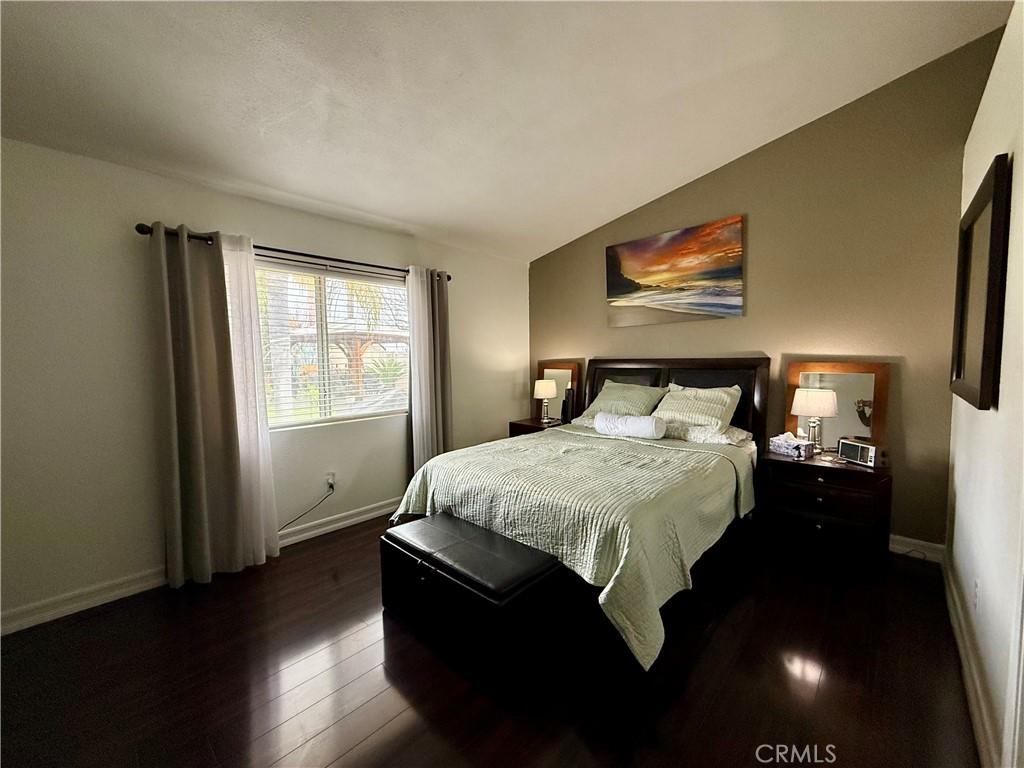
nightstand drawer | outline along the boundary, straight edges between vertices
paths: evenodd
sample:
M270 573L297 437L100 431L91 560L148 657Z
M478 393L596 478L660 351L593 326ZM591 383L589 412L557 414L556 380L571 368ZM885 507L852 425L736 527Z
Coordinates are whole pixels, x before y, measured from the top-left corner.
M888 529L878 524L871 525L860 522L823 515L793 511L785 514L776 522L778 529L786 538L787 543L798 551L828 557L844 551L881 554L887 551Z
M787 483L799 483L814 486L832 486L862 490L868 487L884 482L886 476L869 472L847 465L835 465L824 468L819 465L793 462L773 465L772 472L777 480Z
M509 422L509 437L514 437L543 431L546 429L562 425L560 421L556 420L546 423L539 419L532 419L527 419Z
M772 492L774 504L782 509L814 516L820 515L858 523L870 523L878 516L877 498L874 494L825 484L816 486L805 483L779 482L773 487Z

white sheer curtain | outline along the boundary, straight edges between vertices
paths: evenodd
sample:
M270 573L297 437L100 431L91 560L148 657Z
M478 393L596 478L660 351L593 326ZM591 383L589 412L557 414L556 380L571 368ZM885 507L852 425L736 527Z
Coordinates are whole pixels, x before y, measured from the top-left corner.
M448 277L446 272L412 265L407 278L407 285L410 331L411 382L410 388L413 453L413 466L415 472L431 458L452 448L452 403L450 361L448 307Z
M243 566L265 563L266 557L279 555L278 519L272 469L270 438L264 391L258 298L255 273L255 259L251 240L248 236L221 235L224 259L230 324L235 406L241 470L241 535L243 550Z
M278 554L277 520L270 460L269 434L262 391L261 361L253 253L249 238L214 234L192 237L185 226L169 232L159 221L153 225L151 245L162 265L170 376L171 496L165 517L167 568L169 584L179 587L187 579L205 583L217 571L236 571Z

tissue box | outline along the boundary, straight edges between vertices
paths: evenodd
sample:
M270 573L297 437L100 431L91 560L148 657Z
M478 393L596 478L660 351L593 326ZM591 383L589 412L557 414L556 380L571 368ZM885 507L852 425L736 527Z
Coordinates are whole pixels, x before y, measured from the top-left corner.
M783 439L779 437L770 438L769 445L769 450L776 453L792 457L805 459L814 457L814 445L809 441L803 440Z

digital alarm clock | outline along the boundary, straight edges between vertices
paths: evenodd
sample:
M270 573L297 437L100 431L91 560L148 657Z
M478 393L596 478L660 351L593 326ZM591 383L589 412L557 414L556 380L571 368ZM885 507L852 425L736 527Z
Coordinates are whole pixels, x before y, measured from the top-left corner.
M845 461L869 467L885 466L887 457L884 451L861 437L843 437L839 439L837 453L839 457Z

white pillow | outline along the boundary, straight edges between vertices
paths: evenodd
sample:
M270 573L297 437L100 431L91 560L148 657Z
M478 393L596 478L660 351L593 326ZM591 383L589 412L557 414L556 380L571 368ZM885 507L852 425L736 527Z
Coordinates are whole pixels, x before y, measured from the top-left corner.
M601 412L625 416L648 416L669 389L606 381L598 395L587 409L571 423L588 427L594 427L594 417Z
M677 423L666 427L665 437L697 443L738 445L753 438L752 434L738 427L730 426L723 432L719 432L712 427L682 426Z
M669 430L668 436L673 437L672 431L674 425L678 427L709 427L720 433L724 433L729 426L742 393L739 386L708 388L681 387L670 383L669 391L660 402L657 409L653 414L665 420Z
M666 428L664 421L653 416L624 416L600 412L594 418L594 428L600 435L630 437L658 440L665 436Z

